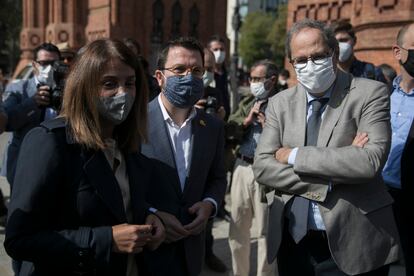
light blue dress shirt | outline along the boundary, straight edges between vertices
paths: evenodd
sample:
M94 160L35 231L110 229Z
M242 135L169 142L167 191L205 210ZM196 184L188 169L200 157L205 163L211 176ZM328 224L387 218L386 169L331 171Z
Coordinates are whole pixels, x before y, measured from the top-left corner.
M382 173L385 183L389 186L397 189L401 189L401 159L411 125L412 125L414 116L414 89L406 93L400 88L401 76L397 76L393 82L393 92L391 96L391 121L392 135L390 152Z
M326 230L325 226L322 219L319 208L318 207L316 202L312 201L310 201L311 205L311 208L309 208L308 221L308 229L317 230ZM313 100L317 98L311 95L312 94L307 93L307 120L309 119L312 113L312 105L309 103ZM298 149L296 146L291 152L288 158L288 164L293 165L294 165ZM322 98L327 98L329 99L332 93L333 86L331 86L331 87L325 94ZM321 113L321 118L323 119L327 104L321 109L322 115Z

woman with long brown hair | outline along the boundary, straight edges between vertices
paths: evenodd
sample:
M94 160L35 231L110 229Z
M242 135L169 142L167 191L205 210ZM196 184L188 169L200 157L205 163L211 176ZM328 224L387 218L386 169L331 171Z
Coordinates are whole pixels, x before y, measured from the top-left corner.
M165 234L164 227L156 215L149 213L150 206L145 202L145 187L155 181L153 170L150 161L138 153L140 145L146 138L146 111L148 90L142 69L133 54L122 42L107 39L92 42L83 48L81 53L74 63L66 83L61 115L56 119L44 123L27 134L20 151L13 190L11 198L5 244L8 254L15 259L25 261L19 275L143 275L145 268L139 254L144 248L155 249L163 241Z

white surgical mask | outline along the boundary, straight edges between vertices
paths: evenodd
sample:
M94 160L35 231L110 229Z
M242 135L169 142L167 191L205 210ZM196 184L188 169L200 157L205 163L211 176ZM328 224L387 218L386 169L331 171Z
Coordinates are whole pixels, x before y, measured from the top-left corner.
M39 74L37 77L37 79L41 85L46 85L50 87L53 87L55 84L53 76L53 72L52 65L48 65L46 66L39 66Z
M280 79L278 80L279 84L283 86L287 84L287 80L283 79Z
M267 98L268 95L270 91L266 89L265 88L265 82L257 82L253 83L250 83L250 88L251 92L255 97L255 98L260 100L263 99Z
M131 93L126 93L124 92L112 97L100 97L98 103L98 110L101 116L107 119L117 125L123 122L127 117L132 108L135 98Z
M318 61L318 64L316 64L312 61L308 59L306 66L300 69L295 68L296 73L298 82L302 84L309 93L316 94L320 94L326 92L335 80L336 76L333 66L332 57L328 57Z
M213 53L215 58L215 62L218 64L222 64L224 61L226 56L226 52L221 50L215 50Z
M213 72L205 71L204 75L203 76L203 81L204 87L208 87L212 82L214 79L214 74Z
M352 45L346 42L339 42L339 60L340 62L344 62L348 60L351 56L353 52Z

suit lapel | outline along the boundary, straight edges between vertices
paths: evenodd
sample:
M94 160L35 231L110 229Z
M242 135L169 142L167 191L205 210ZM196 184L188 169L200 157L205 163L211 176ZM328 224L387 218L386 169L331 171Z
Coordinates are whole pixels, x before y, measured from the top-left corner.
M137 162L135 158L128 154L125 158L127 171L129 180L130 194L130 198L131 206L133 214L133 222L138 224L144 221L143 215L142 217L143 212L141 212L143 209L143 203L145 199L143 185L149 184L148 174L142 171L141 165Z
M191 122L192 133L191 142L191 160L189 172L186 181L184 188L183 194L185 195L190 187L191 180L198 175L197 168L203 167L200 163L205 155L203 154L205 149L206 149L207 145L206 137L209 137L205 127L206 121L201 118L199 111L195 111L198 112Z
M88 178L91 183L96 189L97 193L105 203L111 211L120 222L125 222L127 221L125 212L123 202L121 191L114 175L102 151L98 151L91 156L84 166L84 170Z
M304 146L306 138L306 128L307 120L306 122L307 108L307 101L306 92L304 88L299 84L295 92L296 94L294 98L290 103L290 107L287 107L291 115L287 118L292 118L288 125L284 127L293 129L292 134L289 138L289 146L293 147L294 146Z
M150 105L150 117L153 121L152 126L150 129L150 137L152 145L156 159L166 164L175 170L175 181L173 181L174 188L179 196L181 196L182 192L174 156L172 142L170 138L169 132L163 117L161 109L158 102L158 98L155 98Z
M318 139L318 146L325 147L327 146L332 133L335 126L338 121L344 107L345 106L344 101L349 91L351 80L352 79L350 75L345 73L338 69L338 76L335 85L323 116Z

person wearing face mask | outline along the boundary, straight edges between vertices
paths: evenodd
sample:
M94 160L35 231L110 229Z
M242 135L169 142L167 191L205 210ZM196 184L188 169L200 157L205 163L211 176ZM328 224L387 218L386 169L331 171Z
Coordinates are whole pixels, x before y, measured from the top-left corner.
M393 47L394 56L400 65L400 75L393 80L393 91L391 95L391 123L392 133L390 154L383 170L382 175L391 195L394 199L393 209L401 239L401 243L405 266L406 275L410 276L414 275L414 247L413 228L411 223L412 213L410 212L412 204L410 196L413 191L414 175L412 168L414 152L414 46L414 24L408 24L400 29L398 34L396 43Z
M212 36L207 44L209 50L213 52L215 58L214 77L214 86L221 91L222 95L222 99L224 107L226 114L225 119L226 121L231 112L230 105L230 97L228 89L228 76L225 64L226 54L225 47L225 43L224 39L218 36Z
M357 40L353 27L349 22L345 21L339 21L332 23L331 27L334 32L339 44L339 48L338 67L342 70L346 72L350 73L355 77L360 77L380 81L386 84L386 80L380 68L375 66L371 63L359 60L355 57L354 52L354 48L356 44Z
M288 88L288 79L290 78L290 74L288 70L284 69L283 68L279 74L278 82L278 86L280 91L284 90Z
M54 63L60 59L60 53L58 48L54 45L50 43L43 43L34 50L34 60L32 63L34 70L34 76L27 80L22 80L7 86L3 96L4 105L8 118L8 122L6 126L6 131L12 131L13 133L11 140L5 153L8 156L5 158L6 169L2 169L2 173L6 175L8 182L12 187L13 183L14 173L17 159L22 141L28 131L37 126L42 122L53 118L57 115L57 111L48 107L50 103L49 93L50 89L53 85L53 74L52 67Z
M254 174L258 183L274 189L266 195L269 204L268 251L268 262L273 261L277 257L279 276L292 275L388 275L389 265L399 259L399 237L392 211L392 198L386 190L381 174L390 148L390 113L389 96L386 85L380 82L355 77L338 69L338 43L332 30L320 21L305 19L294 24L287 34L286 54L296 73L299 84L279 93L269 100L266 115L266 123L257 147L253 168Z
M239 141L239 147L237 151L237 157L234 168L230 193L231 199L231 217L229 233L229 243L232 255L233 275L248 276L250 271L250 229L252 225L252 219L255 218L256 224L254 228L257 232L257 275L275 275L275 263L271 264L267 263L266 237L268 213L267 212L267 205L262 200L262 189L254 179L252 167L255 150L266 120L265 113L269 97L271 97L277 93L278 69L274 63L268 60L260 60L253 64L251 68L249 81L251 94L243 99L239 104L238 108L229 118L227 129L228 134Z
M162 91L159 96L149 103L149 139L147 143L142 144L141 152L148 157L155 161L160 171L160 177L164 180L155 185L148 187L148 199L157 215L161 217L166 227L167 233L166 242L161 245L159 249L147 255L147 260L156 275L199 275L204 261L205 229L208 220L215 217L218 208L223 200L226 187L226 178L223 161L224 135L223 122L194 107L197 102L204 95L203 79L204 71L204 52L199 42L191 38L179 38L169 42L165 48L160 53L155 74Z
M50 120L31 130L24 139L17 164L15 180L9 207L9 214L4 245L7 252L13 258L24 262L19 275L118 275L133 276L150 274L143 260L142 250L155 250L165 237L165 229L160 219L149 211L150 207L145 198L146 186L155 185L158 180L155 168L150 160L139 153L140 142L146 140L147 104L148 89L142 68L129 49L120 40L96 40L85 46L82 55L75 61L66 83L62 111L58 118Z

